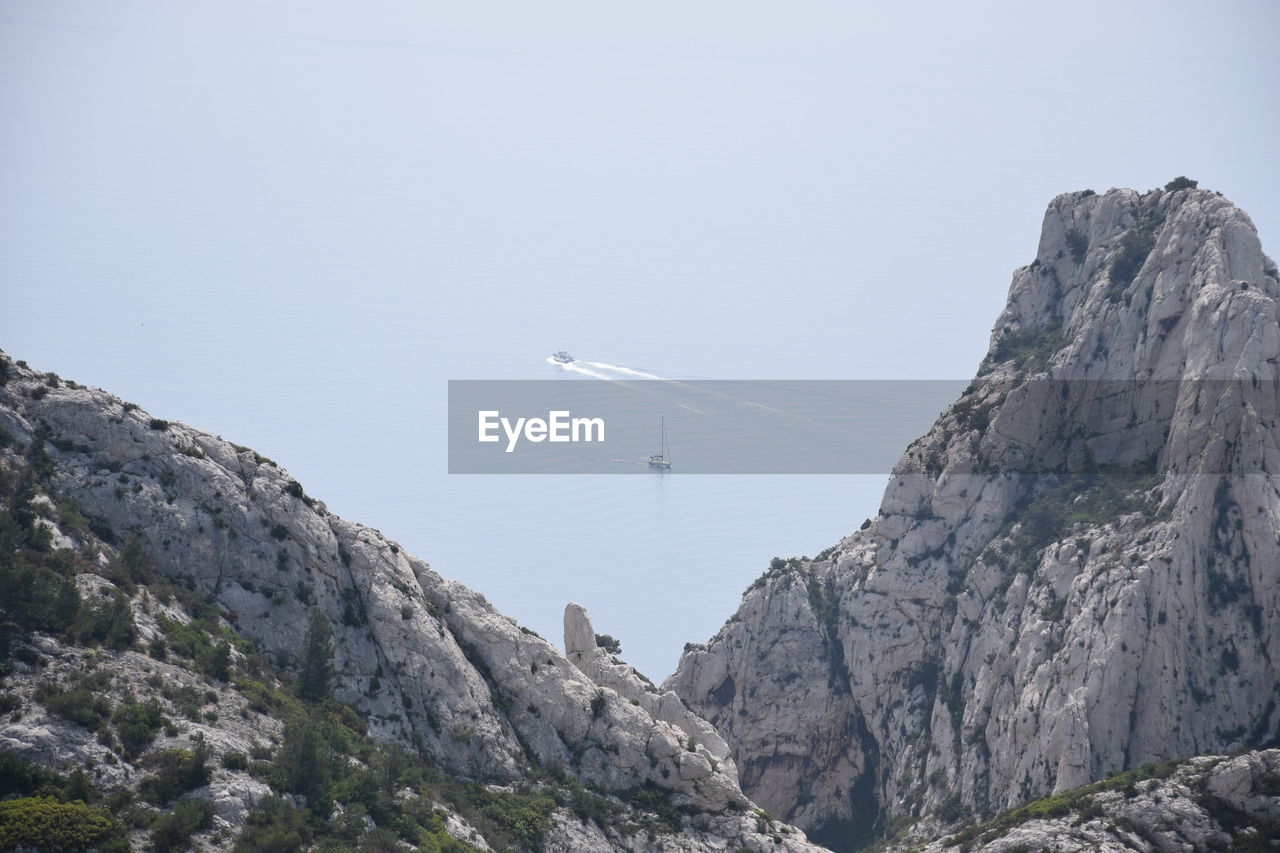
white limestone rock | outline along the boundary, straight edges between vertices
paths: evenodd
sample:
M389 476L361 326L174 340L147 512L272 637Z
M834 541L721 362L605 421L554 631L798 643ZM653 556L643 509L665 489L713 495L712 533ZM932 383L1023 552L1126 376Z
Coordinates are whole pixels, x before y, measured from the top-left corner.
M568 660L598 685L609 689L645 711L655 719L670 724L681 731L696 751L706 753L710 760L703 760L710 776L711 763L725 768L725 772L737 778L727 743L711 725L688 709L674 692L657 688L648 678L598 646L594 629L585 608L575 603L566 605L564 617L565 651ZM681 762L681 772L683 777L685 762Z
M1206 756L1187 762L1168 777L1139 781L1128 788L1115 788L1088 795L1079 806L1058 817L1031 819L1008 826L979 826L953 836L944 837L924 847L889 847L893 851L915 850L924 853L1013 853L1020 850L1099 851L1161 851L1165 853L1202 853L1230 849L1267 849L1280 839L1280 750L1248 752L1234 757Z
M847 837L874 819L914 821L922 838L971 814L988 814L1149 761L1259 745L1274 735L1280 716L1280 586L1273 568L1280 563L1280 495L1271 472L1280 471L1275 384L1280 357L1280 284L1247 216L1215 192L1068 193L1049 204L1035 261L1016 272L980 378L900 459L875 519L819 560L772 570L745 594L740 610L708 644L692 646L667 684L730 741L746 794L822 839L825 829ZM1081 471L1091 464L1119 469L1152 461L1160 473L1148 479L1074 481L1001 472ZM801 595L815 586L829 595Z
M701 820L688 849L724 849L718 830L740 835L753 805L742 795L726 741L671 693L663 694L627 666L602 659L576 667L554 646L495 610L482 595L440 576L377 531L333 516L274 462L199 429L158 419L99 390L57 383L0 355L9 374L0 388L0 425L20 448L42 436L54 471L45 485L51 494L74 499L95 530L111 530L119 543L139 529L145 555L159 573L216 600L221 618L281 668L296 667L313 609L325 615L333 628L335 697L363 714L372 737L418 751L447 773L488 782L510 783L561 770L592 791L626 797L638 789L666 796L684 824ZM46 718L31 699L36 672L19 672L25 704L33 709L20 719L0 720L0 744L51 767L96 761L98 782L132 785L137 771L110 759L91 734ZM177 738L159 737L154 748L185 746L201 735L217 755L245 751L280 725L247 709L215 685L200 685L219 692L216 722L184 722ZM219 766L204 797L214 802L220 827L235 828L266 789ZM149 678L190 679L181 668L128 652L104 656L115 678L129 683L138 696L158 694ZM156 638L161 615L184 623L192 617L170 603L159 603L143 589L129 600L142 642ZM76 582L87 595L114 595L113 583L87 570ZM664 826L654 849L684 849L686 829ZM799 831L786 827L786 850L815 851ZM56 642L37 637L63 669L73 664ZM603 851L633 848L614 836Z

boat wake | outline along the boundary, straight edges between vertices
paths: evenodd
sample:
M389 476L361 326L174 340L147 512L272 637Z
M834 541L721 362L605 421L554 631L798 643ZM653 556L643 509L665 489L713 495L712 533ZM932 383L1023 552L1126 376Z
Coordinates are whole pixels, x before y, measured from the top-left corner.
M617 381L616 379L583 366L590 363L577 361L565 363L556 361L553 357L548 357L545 361L549 364L562 368L567 371L576 373L587 376L591 378L609 381Z
M664 378L654 374L634 369L601 362L581 362L590 367L642 378L656 380L660 380Z

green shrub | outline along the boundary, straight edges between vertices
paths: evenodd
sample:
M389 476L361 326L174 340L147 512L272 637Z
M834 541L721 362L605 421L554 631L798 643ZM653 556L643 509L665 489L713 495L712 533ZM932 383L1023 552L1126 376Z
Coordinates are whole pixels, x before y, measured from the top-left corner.
M172 810L160 816L152 825L150 839L154 849L160 853L165 853L186 848L192 835L211 826L214 810L209 802L201 800L185 800L176 804Z
M1100 472L1066 476L1032 494L1021 513L1010 519L1009 524L1020 520L1021 526L1013 540L1015 568L1028 572L1033 570L1044 547L1064 538L1072 525L1080 523L1090 526L1101 526L1115 521L1118 517L1135 512L1153 512L1153 506L1148 494L1160 483L1161 475L1117 470L1105 470Z
M1119 242L1120 250L1112 259L1110 273L1110 284L1107 294L1109 300L1118 301L1124 290L1131 283L1143 266L1155 245L1155 230L1159 222L1147 214L1133 226L1122 234Z
M229 681L231 677L231 641L243 642L207 617L196 618L185 624L161 615L156 618L158 624L167 639L170 651L193 662L196 670L220 681Z
M1171 192L1183 189L1190 189L1198 187L1198 182L1183 176L1179 176L1172 180L1165 185L1164 189Z
M273 715L279 715L281 711L297 701L293 698L274 688L260 681L248 678L237 677L234 682L236 688L246 700L250 709L259 713Z
M190 685L182 685L174 686L166 684L161 689L162 696L173 704L179 712L189 719L195 721L201 719L201 709L204 704L203 697L197 689Z
M247 771L248 767L248 758L243 752L237 751L228 751L223 754L222 759L223 767L228 770L240 772Z
M469 820L474 816L479 822L477 826L493 846L500 848L514 846L533 850L541 849L542 839L551 827L550 815L557 805L554 798L548 794L527 789L508 792L495 792L475 783L459 787L451 799L465 812Z
M118 588L107 599L97 596L88 600L82 599L82 605L78 610L75 630L76 638L83 645L102 643L112 649L121 650L131 647L138 635L129 598Z
M1073 227L1067 231L1065 238L1067 247L1073 259L1077 264L1082 263L1085 258L1089 243L1087 236L1077 229Z
M1054 320L1044 326L1024 328L1006 332L998 339L989 357L994 364L1012 360L1016 369L1021 370L1039 371L1047 368L1053 355L1057 353L1067 341L1059 320Z
M36 688L35 697L50 713L77 724L90 731L96 731L101 728L111 714L111 704L106 697L98 695L90 690L81 688L64 690L48 682L43 682Z
M634 787L620 794L621 798L637 809L655 814L671 831L680 831L682 824L682 816L693 813L690 806L676 806L672 801L672 792L668 789L660 787L650 780L642 786Z
M978 838L986 842L1008 832L1011 828L1031 820L1059 818L1075 812L1090 814L1095 812L1094 795L1104 791L1122 790L1128 798L1136 794L1135 783L1149 779L1162 779L1172 775L1184 760L1172 759L1160 762L1147 764L1115 775L1107 779L1026 803L981 824L971 825L944 842L946 846L959 846L966 851Z
M1062 618L1065 612L1066 598L1054 598L1049 602L1041 607L1041 616L1045 621L1057 624Z
M130 593L134 592L138 584L154 583L156 576L154 568L145 555L141 537L136 533L131 533L115 558L109 561L103 572L104 576Z
M565 789L557 799L561 805L568 806L583 823L595 822L599 827L606 827L615 823L623 808L607 798L587 790L575 780L569 779L564 782Z
M259 804L259 808L249 814L234 849L236 853L295 853L311 842L312 834L303 813L277 797L267 797Z
M595 640L597 647L604 649L608 653L616 655L621 654L622 650L620 642L609 634L595 634Z
M194 750L168 749L156 755L148 756L145 763L156 770L155 774L144 778L138 788L139 794L145 799L157 805L164 806L186 793L209 784L211 773L207 763L209 748L201 741Z
M126 755L132 757L142 752L153 741L160 730L167 722L159 704L152 700L145 703L132 702L120 705L112 716L112 722L115 727L121 745Z
M43 428L38 428L33 436L32 440L27 449L26 460L34 477L40 482L45 483L49 482L53 475L55 470L52 458L49 454L45 445L47 434Z
M229 642L223 641L214 645L206 660L202 662L202 671L210 677L223 682L229 681L231 677L231 652Z
M4 617L26 631L43 631L65 638L72 633L80 617L81 597L70 575L69 551L48 553L31 547L33 537L14 522L12 515L0 515L0 553L9 552L0 562L0 586L5 592Z
M0 802L0 850L34 849L46 853L73 853L95 849L102 851L125 851L129 849L123 829L112 816L100 809L79 803L60 803L47 797L30 797Z
M0 751L0 800L15 796L50 796L66 800L65 791L68 783L58 774L42 766L26 760L9 751ZM90 796L83 796L82 799L89 800Z
M88 518L81 512L78 502L71 498L66 498L58 502L58 519L59 527L66 533L73 536L82 541L88 538L90 531Z
M158 431L163 431L168 429L170 425L168 421L156 418L151 418L148 423L150 429Z

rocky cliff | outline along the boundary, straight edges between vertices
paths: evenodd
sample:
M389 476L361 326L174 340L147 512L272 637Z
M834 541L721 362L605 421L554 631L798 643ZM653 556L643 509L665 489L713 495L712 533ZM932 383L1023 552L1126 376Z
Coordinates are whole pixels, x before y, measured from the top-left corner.
M389 807L387 797L456 795L503 832L493 845L546 850L815 850L799 832L761 815L740 791L726 743L672 694L659 692L621 662L597 657L593 641L571 639L572 664L555 646L496 611L482 595L441 577L377 531L334 516L273 461L198 429L152 417L134 405L0 356L0 550L6 681L0 730L5 756L64 773L91 768L83 782L113 803L148 800L132 827L174 798L155 792L168 769L194 784L191 830L206 847L231 843L247 823L287 825L278 809L301 809L310 817L299 833L340 832L332 822L345 813L352 844L392 820L406 843L425 844ZM419 790L388 769L412 759L436 786ZM485 834L449 813L451 833L480 848ZM313 729L328 739L324 754L350 756L302 771L318 748ZM350 765L368 769L360 785L348 778ZM286 806L262 806L276 793L286 796ZM70 791L71 781L47 784L43 790ZM23 763L22 779L45 778ZM198 802L217 803L211 820ZM149 736L130 748L140 725ZM259 753L257 772L244 756Z
M817 559L778 560L746 593L739 610L709 643L691 645L667 685L726 737L748 796L837 849L853 849L872 835L904 828L926 835L1152 761L1258 746L1274 739L1280 717L1280 562L1276 386L1280 349L1277 273L1247 216L1219 194L1174 183L1164 190L1069 193L1050 202L1035 259L1017 271L977 380L900 459L876 517Z
M1182 762L1169 761L1132 770L1084 787L1028 803L985 823L972 825L920 848L929 853L1025 853L1035 850L1055 850L1061 853L1126 853L1130 851L1157 851L1272 850L1280 839L1280 751L1272 749L1231 756L1201 756Z

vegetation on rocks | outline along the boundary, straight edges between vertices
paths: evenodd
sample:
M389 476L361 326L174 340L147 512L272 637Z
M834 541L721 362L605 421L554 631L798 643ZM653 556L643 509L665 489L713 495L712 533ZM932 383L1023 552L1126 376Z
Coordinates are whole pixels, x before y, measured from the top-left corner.
M1051 359L1061 348L1066 340L1060 320L1055 320L1041 326L1031 326L1005 332L997 341L988 359L991 364L1013 361L1015 369L1019 371L1038 372L1047 368Z
M234 842L235 850L417 850L463 853L477 849L446 832L442 803L479 831L494 850L539 851L556 808L567 808L584 820L609 820L626 808L564 776L543 774L509 789L455 779L417 754L372 739L360 714L333 699L333 633L327 617L314 608L294 673L275 668L232 626L215 602L158 574L145 558L140 534L128 535L113 553L74 504L44 500L50 472L40 445L0 457L0 583L10 592L0 604L0 673L11 676L45 663L31 643L43 634L84 653L100 650L91 667L66 680L38 679L27 695L49 713L109 750L111 760L129 767L133 783L100 792L82 770L68 778L3 750L0 756L0 849L125 851L142 843L161 853L189 848L193 836L215 832L214 805L201 794L217 771L264 782L274 792L249 812ZM199 733L183 739L182 730L208 721L210 701L222 701L228 690L245 715L260 713L283 724L278 745L218 753ZM164 661L219 689L201 689L154 676L141 685L110 674L126 655ZM153 618L160 633L141 650L134 609L138 601L166 605ZM109 584L106 595L82 593L75 580L81 574L96 575ZM54 548L53 530L73 529L80 547ZM4 692L0 712L24 714L23 696Z
M945 840L944 844L957 845L966 853L976 841L994 839L1006 833L1013 827L1031 820L1062 817L1076 813L1088 817L1093 811L1093 796L1106 791L1120 790L1133 794L1136 783L1146 780L1167 778L1183 763L1178 760L1170 760L1146 765L1114 775L1104 780L1030 802L1005 812L989 821L969 827Z
M1108 524L1127 514L1142 512L1153 518L1157 510L1157 501L1151 492L1163 479L1159 474L1114 469L1059 477L1050 485L1041 485L1040 478L1031 478L1027 487L1033 490L1029 499L1009 520L1006 529L1017 524L1010 551L1015 557L1017 570L1027 572L1033 570L1043 549L1051 543L1062 540L1075 524L1094 526Z

